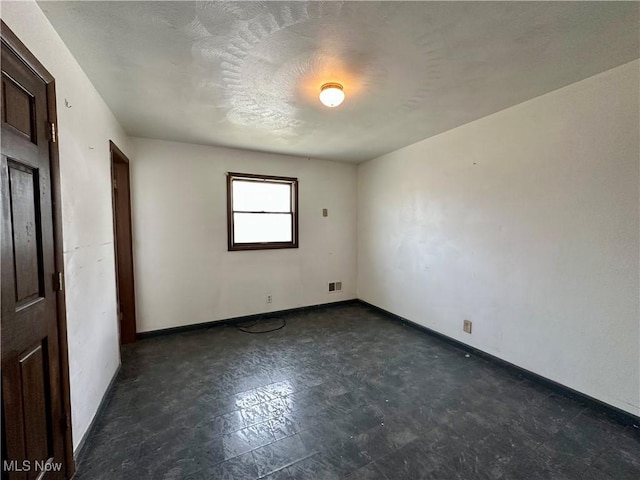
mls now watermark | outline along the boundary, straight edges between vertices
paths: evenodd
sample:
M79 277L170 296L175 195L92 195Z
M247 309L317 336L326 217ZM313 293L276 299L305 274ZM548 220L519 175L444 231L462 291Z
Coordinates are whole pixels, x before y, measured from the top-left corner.
M62 462L55 462L50 459L41 461L37 460L33 461L27 460L20 461L16 460L3 460L3 471L8 472L56 472L61 471L63 466Z

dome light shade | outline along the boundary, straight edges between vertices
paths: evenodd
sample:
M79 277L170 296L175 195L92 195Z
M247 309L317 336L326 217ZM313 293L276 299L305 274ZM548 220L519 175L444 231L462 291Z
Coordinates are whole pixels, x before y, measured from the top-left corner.
M336 107L340 105L344 100L345 96L342 85L337 83L326 83L321 87L321 91L319 96L320 100L325 106L330 107Z

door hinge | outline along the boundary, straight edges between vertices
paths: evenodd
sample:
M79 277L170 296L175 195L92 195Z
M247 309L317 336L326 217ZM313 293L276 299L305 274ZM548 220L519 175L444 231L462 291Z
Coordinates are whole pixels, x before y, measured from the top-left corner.
M116 178L113 178L112 182L113 188L113 189L117 189L118 188L117 186L117 182Z
M52 122L52 123L49 124L50 130L50 140L52 143L56 143L57 139L57 133L56 124Z
M54 273L54 290L57 291L63 291L64 289L64 276L63 272L58 272Z

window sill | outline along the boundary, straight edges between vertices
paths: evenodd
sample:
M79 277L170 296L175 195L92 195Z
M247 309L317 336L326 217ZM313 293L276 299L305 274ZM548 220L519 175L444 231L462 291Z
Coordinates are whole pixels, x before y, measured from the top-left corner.
M286 243L253 243L228 245L228 251L260 250L284 249L288 249L299 248L297 243L288 242Z

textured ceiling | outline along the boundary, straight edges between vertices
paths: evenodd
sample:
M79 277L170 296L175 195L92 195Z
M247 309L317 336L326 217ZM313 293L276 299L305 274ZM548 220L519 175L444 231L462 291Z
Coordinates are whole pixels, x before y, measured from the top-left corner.
M220 2L209 1L153 2L58 2L38 3L128 133L132 135L355 162L366 160L463 124L639 57L639 4L635 2ZM317 101L321 84L334 80L343 84L347 100L339 107L329 110Z

